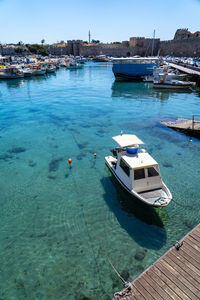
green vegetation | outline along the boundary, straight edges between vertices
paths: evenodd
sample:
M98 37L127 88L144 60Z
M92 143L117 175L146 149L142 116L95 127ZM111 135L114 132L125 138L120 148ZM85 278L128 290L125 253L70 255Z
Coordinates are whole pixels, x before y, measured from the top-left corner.
M47 56L49 55L49 53L48 49L43 46L44 45L35 44L26 45L28 46L28 49L31 53L40 55Z
M21 47L17 47L15 50L15 51L17 54L21 54L27 50Z

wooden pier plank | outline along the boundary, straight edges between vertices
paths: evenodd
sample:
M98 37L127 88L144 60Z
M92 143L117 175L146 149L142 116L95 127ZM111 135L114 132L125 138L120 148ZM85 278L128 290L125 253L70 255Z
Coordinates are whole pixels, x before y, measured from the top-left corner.
M140 283L143 287L145 289L150 293L153 298L154 299L159 300L163 300L163 299L157 291L149 284L147 280L146 281L147 276L146 275L144 280L144 277L141 277L140 279Z
M181 246L178 250L174 246L164 255L144 272L131 284L132 288L123 290L123 294L117 293L119 295L113 299L122 300L170 300L200 300L200 225L199 225L185 236L181 241L179 245Z
M196 256L199 262L199 260L200 250L199 252L198 247L196 248L192 246L190 242L186 239L185 238L184 243L187 244L187 247L193 257L196 258Z
M155 287L158 293L162 298L163 299L167 300L171 300L172 299L165 291L165 290L160 287L157 283L157 281L154 281L152 276L146 276L145 279L151 286L152 287L155 289Z
M186 276L188 277L189 276L191 277L196 281L197 285L200 284L200 278L195 274L197 273L191 272L191 269L182 262L176 259L176 255L175 257L172 253L169 253L167 257L168 257L177 265L184 271Z
M181 290L181 295L183 295L182 293L186 293L184 294L188 296L188 299L199 300L196 296L188 287L187 281L182 280L172 272L171 268L169 268L169 265L165 264L165 262L163 260L157 264L157 267L171 280L172 280L175 285Z
M189 263L193 265L193 267L195 267L198 274L200 275L200 266L198 262L192 257L187 254L187 248L184 248L184 250L181 250L180 248L179 252L180 250L179 255L181 256L177 256L182 258L184 259Z
M195 255L197 254L192 251L191 252L190 248L188 244L186 249L185 247L182 251L183 251L182 255L187 259L192 262L193 262L193 263L199 270L200 266L200 262L199 255Z
M153 278L157 284L157 285L161 287L166 294L167 292L167 294L166 298L163 298L167 300L169 296L171 300L172 299L175 299L173 300L177 299L177 295L174 293L173 289L168 286L165 281L163 281L155 272L154 273L152 269L150 269L147 271L148 277ZM179 297L178 299L180 299Z
M192 247L193 247L198 251L200 251L200 243L195 239L191 236L188 236L187 239Z
M168 286L172 287L173 291L177 294L177 300L179 296L180 299L190 300L190 298L186 295L184 295L183 291L178 287L170 277L170 273L166 270L164 269L162 265L156 264L153 269L157 274L159 276L166 282Z
M192 278L193 277L187 275L185 271L176 264L167 256L168 257L164 257L163 260L164 261L171 267L171 272L173 269L173 272L177 278L183 282L183 283L185 282L190 290L196 294L199 298L197 299L200 299L200 290L195 287L199 284Z

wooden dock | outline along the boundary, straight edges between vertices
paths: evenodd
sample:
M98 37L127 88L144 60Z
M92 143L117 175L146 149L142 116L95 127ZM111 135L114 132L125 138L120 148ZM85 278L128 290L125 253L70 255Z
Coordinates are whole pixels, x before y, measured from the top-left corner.
M173 121L161 122L161 124L168 127L173 129L184 133L190 136L191 137L195 137L200 138L200 121L195 120L193 115L193 117L192 120L188 119L178 118L177 120Z
M170 250L145 271L125 289L120 292L115 293L113 300L186 300L200 300L200 224L196 227L180 241L173 246Z
M183 66L178 64L170 63L168 63L168 65L184 73L191 75L195 75L200 76L200 68L187 66Z

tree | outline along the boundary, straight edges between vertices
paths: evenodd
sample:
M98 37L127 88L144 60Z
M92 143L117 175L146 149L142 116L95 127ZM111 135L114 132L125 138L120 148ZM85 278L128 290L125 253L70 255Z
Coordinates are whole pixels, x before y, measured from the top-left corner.
M42 39L41 42L42 46L45 42L45 39Z
M99 42L101 41L92 39L91 43L98 44L96 43L101 43Z

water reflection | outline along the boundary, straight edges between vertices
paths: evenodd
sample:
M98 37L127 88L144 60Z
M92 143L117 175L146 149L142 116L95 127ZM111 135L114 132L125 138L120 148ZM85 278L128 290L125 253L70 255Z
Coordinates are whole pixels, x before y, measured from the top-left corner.
M49 74L47 75L35 76L22 78L16 79L8 79L0 80L0 84L6 84L8 88L9 89L13 89L21 87L25 84L27 83L28 85L30 82L31 81L38 82L42 82L52 76L54 74Z
M101 180L105 191L104 198L106 202L109 207L114 213L117 219L120 224L128 233L140 246L150 249L155 249L157 250L163 247L166 243L167 238L165 229L164 225L167 221L168 217L167 210L164 208L159 209L148 206L140 202L128 195L126 191L122 188L116 179L111 175L110 171L106 170L109 176Z
M154 99L156 98L161 100L162 101L168 100L170 97L178 93L192 93L192 90L184 91L186 90L160 90L154 89L152 83L137 82L119 81L114 81L111 88L112 90L112 97L120 97L141 99L148 98Z

